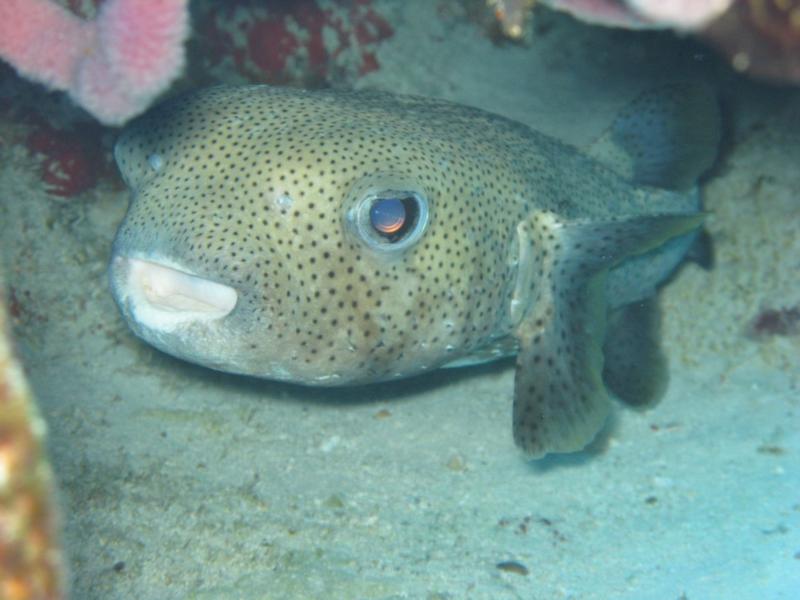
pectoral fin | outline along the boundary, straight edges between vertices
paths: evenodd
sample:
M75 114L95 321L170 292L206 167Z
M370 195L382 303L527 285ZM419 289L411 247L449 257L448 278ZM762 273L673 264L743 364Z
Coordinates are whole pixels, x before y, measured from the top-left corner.
M516 367L513 424L515 442L533 459L551 452L570 452L582 449L600 430L609 412L609 398L602 379L604 364L602 348L606 332L606 315L605 280L608 270L625 257L648 251L670 238L688 231L699 225L703 215L664 215L603 222L562 222L552 212L541 212L520 224L517 229L520 246L519 281L512 312L518 321L516 332L520 347Z
M668 379L668 371L666 358L661 351L659 343L660 317L657 299L653 298L627 305L615 310L609 315L607 332L603 349L605 360L603 374L603 379L607 387L615 396L628 405L636 407L645 407L658 401L666 390Z

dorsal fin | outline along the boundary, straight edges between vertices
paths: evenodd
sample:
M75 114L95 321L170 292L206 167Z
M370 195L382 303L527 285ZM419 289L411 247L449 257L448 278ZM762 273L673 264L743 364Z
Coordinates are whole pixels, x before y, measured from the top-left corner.
M674 190L688 189L713 163L717 154L721 131L719 105L711 89L701 84L684 83L666 85L643 93L626 107L616 118L610 127L587 151L590 155L634 183Z

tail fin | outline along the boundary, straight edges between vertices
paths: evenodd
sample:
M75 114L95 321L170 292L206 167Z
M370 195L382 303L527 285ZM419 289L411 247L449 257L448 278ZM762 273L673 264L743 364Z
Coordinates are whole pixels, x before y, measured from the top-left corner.
M607 131L589 149L589 154L632 182L672 190L688 189L713 163L716 157L721 133L721 121L718 102L712 90L703 84L684 83L666 85L643 93L620 113Z

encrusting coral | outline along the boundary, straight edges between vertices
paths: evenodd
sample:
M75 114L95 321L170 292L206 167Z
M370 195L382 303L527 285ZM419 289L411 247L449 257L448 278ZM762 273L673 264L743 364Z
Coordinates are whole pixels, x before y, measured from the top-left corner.
M43 449L44 423L37 411L21 366L13 355L6 307L0 296L0 597L4 600L57 600L64 597L63 571L61 555L58 545L57 524L51 471Z

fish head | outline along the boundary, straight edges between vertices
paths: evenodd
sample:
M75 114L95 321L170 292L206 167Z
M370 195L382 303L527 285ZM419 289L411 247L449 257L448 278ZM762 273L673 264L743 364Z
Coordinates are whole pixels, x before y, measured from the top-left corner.
M130 207L114 241L110 269L112 293L126 321L139 337L171 355L220 370L315 385L359 383L409 375L439 366L491 337L503 315L498 306L508 302L509 291L500 283L508 267L506 254L498 249L497 234L511 229L503 216L487 209L481 178L487 167L443 128L440 136L411 107L394 105L389 97L316 94L258 86L215 88L172 101L129 126L116 145L115 157L131 193Z

